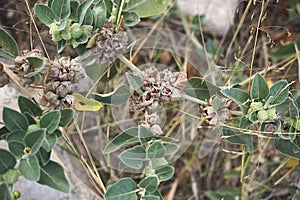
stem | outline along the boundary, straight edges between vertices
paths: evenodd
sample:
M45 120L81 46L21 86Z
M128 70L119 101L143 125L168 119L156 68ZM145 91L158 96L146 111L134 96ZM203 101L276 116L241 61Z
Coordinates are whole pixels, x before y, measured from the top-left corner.
M194 102L198 104L205 105L209 104L208 103L199 99L189 96L185 94L182 94L182 98L186 99L187 100Z
M134 72L137 74L141 74L142 73L141 70L136 67L132 62L122 55L118 58L127 66Z

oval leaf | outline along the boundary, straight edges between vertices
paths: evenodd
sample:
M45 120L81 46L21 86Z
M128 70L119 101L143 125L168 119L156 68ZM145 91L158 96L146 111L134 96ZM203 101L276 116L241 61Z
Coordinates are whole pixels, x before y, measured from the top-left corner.
M174 174L174 167L170 166L166 165L168 166L165 166L159 169L155 170L155 173L158 177L160 181L166 181L172 178Z
M136 146L130 149L126 150L119 155L121 156L119 156L122 162L127 166L134 169L141 169L143 166L143 161L144 161L146 157L146 153L143 147L139 146Z
M94 6L93 11L93 12L95 19L95 28L101 28L103 26L106 19L107 11L105 3L103 0L101 0Z
M130 128L117 135L110 143L108 143L104 150L104 153L111 153L120 149L121 148L131 144L137 143L139 141L138 136L138 128L134 127Z
M40 123L40 127L42 128L46 128L47 132L49 133L53 133L59 126L60 121L61 117L60 111L56 110L54 110L46 114L41 118Z
M8 59L12 59L18 56L18 47L16 42L13 37L2 28L0 26L0 57Z
M39 129L39 130L28 133L25 137L25 142L26 146L30 148L31 152L31 155L33 155L37 153L42 145L46 136L46 129Z
M105 200L118 200L116 199L123 200L136 200L138 199L136 193L136 183L130 178L124 178L122 179L110 186L108 188L105 194Z
M129 26L133 26L139 23L141 20L140 21L140 16L135 12L128 12L124 11L123 13L122 11L122 14L124 18L124 23L125 25L131 27Z
M250 102L249 104L250 97L248 93L240 89L236 88L228 88L230 89L225 89L221 90L221 93L228 98L232 99L235 103L239 105L239 106L245 115L247 112L247 111L249 108Z
M34 69L34 71L26 74L25 73L24 77L33 77L39 73L43 68L44 64L44 60L38 57L28 57L26 58L30 64Z
M138 134L139 140L142 145L152 140L154 136L153 132L151 131L147 128L145 126L139 125L138 130Z
M145 189L148 193L152 193L156 191L158 189L159 181L158 177L156 176L149 176L151 177L147 177L140 181L139 186Z
M272 105L277 105L282 103L286 101L287 98L289 93L288 82L286 80L282 80L277 82L270 88L270 96L273 96L273 98L271 102L269 103Z
M64 109L60 110L61 118L59 124L59 126L64 127L70 124L74 117L74 111L71 109L65 108L67 109Z
M18 104L20 109L22 113L27 113L33 116L41 116L43 111L42 110L38 105L31 100L25 97L21 96L19 96L18 100Z
M125 85L122 85L119 87L114 91L110 93L106 94L93 94L93 98L98 101L104 104L113 105L119 106L125 104L130 96L131 95L130 93L129 86Z
M289 140L287 140L276 138L273 143L273 144L275 148L276 149L283 154L297 159L300 160L300 138L297 136L293 143Z
M36 4L34 8L36 14L39 20L43 23L47 25L49 25L53 23L55 19L55 15L52 10L48 6L40 4Z
M142 93L141 86L142 88L143 83L142 79L138 76L134 75L135 74L126 73L126 77L129 83L129 84L132 88L140 93Z
M147 156L149 159L153 159L165 157L164 156L166 152L166 149L165 148L160 141L157 141L153 143L148 147L147 152Z
M133 11L140 15L142 18L151 16L159 14L166 10L167 6L168 7L170 0L145 0L141 1L129 1L129 11Z
M16 159L13 155L13 154L6 150L2 149L0 149L0 175L1 175L5 174L8 170L13 169L16 164Z
M22 175L28 180L34 181L38 181L40 178L40 168L38 160L36 157L37 156L30 156L25 159L23 159L20 161L19 170Z
M39 181L38 179L38 183L49 186L50 187L62 192L69 193L70 191L70 186L68 181L65 176L64 171L64 169L57 163L53 161L49 161L46 166L41 167L41 175Z
M22 130L26 131L28 127L28 122L26 117L22 114L16 111L6 107L3 110L3 120L6 127L9 131Z
M102 104L97 101L93 99L89 99L85 97L80 94L76 93L72 94L72 95L74 98L75 99L74 104L75 109L79 111L96 111L100 110L103 106Z
M63 20L69 17L71 13L70 4L70 0L53 0L52 5L51 3L51 7L52 9L54 14L58 17L59 21Z
M93 2L93 0L86 0L82 2L79 6L77 10L77 18L79 21L80 26L82 24L83 24L84 19L87 13L87 11Z
M0 199L5 200L13 200L11 193L8 187L7 183L2 183L0 186L0 192L1 190L0 195Z
M267 83L264 77L258 73L254 76L254 77L251 88L250 95L251 99L256 99L260 101L265 100L269 95L269 88Z
M57 140L57 136L53 134L49 135L50 134L46 135L46 136L42 145L43 148L48 152L50 152L52 149L56 144Z

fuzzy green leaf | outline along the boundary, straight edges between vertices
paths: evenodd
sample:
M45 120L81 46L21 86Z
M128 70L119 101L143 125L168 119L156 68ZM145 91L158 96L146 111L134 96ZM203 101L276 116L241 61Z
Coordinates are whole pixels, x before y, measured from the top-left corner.
M17 44L13 37L7 32L2 28L0 26L0 57L7 59L13 59L17 56L19 52Z
M123 13L122 11L122 14L124 18L124 24L129 27L132 26L136 25L137 24L141 21L140 18L140 16L135 12L128 12L124 11Z
M20 173L28 180L33 181L38 181L40 178L40 168L38 160L36 157L36 156L33 155L21 160L20 162L19 169Z
M138 128L134 127L132 127L128 129L119 134L108 143L104 150L104 153L111 153L120 149L121 148L131 144L137 143L139 141L138 134Z
M124 151L119 156L122 162L127 166L134 169L141 169L143 166L143 161L144 161L146 157L146 153L144 148L140 146L136 146L132 148Z
M141 86L142 88L143 83L142 79L140 77L130 73L126 73L126 77L129 83L129 84L132 88L140 93L142 93Z
M64 127L70 124L74 117L74 111L71 109L65 108L67 109L64 109L60 110L61 117L60 119L59 126Z
M173 155L179 150L180 146L176 144L172 143L163 143L164 147L165 147L166 151L165 155Z
M273 98L271 102L269 103L272 105L278 105L286 101L287 98L289 93L288 82L286 80L282 80L277 82L270 88L270 96L273 96Z
M114 91L110 93L106 94L93 94L93 98L98 101L102 103L103 104L114 105L119 106L125 104L129 98L131 94L130 93L129 86L125 85L121 85Z
M77 18L79 22L80 25L82 25L85 17L89 8L93 2L93 0L86 0L82 2L79 6L77 10Z
M240 89L236 88L227 88L229 89L225 89L221 90L221 93L228 98L232 99L235 103L237 103L243 112L245 114L246 114L250 104L249 99L250 101L250 97L248 93Z
M2 183L0 186L0 199L3 200L13 200L12 196L7 184L6 183Z
M25 137L25 142L26 146L30 148L31 152L31 155L33 155L37 153L42 145L46 136L46 129L41 129L28 133Z
M66 19L70 16L71 12L70 4L70 0L53 0L52 5L51 3L51 7L52 9L54 14L57 16L59 21Z
M95 28L100 28L104 25L105 19L106 21L107 11L106 6L103 0L101 0L94 6L93 11L95 19L94 25L95 23Z
M41 118L40 123L40 127L42 128L46 128L47 132L49 133L53 133L59 126L59 125L61 118L61 114L59 110L54 110L46 114Z
M140 15L142 18L156 15L161 13L165 11L168 6L170 2L170 0L145 0L143 1L129 1L128 10L129 11L133 11Z
M236 144L246 145L249 149L249 152L253 152L253 150L254 150L252 137L248 134L243 133L237 130L232 129L225 127L223 127L222 133L225 138L231 143Z
M257 99L259 101L265 100L268 97L269 93L269 88L267 83L264 77L258 73L254 76L254 77L251 88L250 95L251 99Z
M68 181L66 177L65 178L64 170L59 164L53 161L49 161L46 166L41 167L41 175L39 181L38 179L38 183L49 186L50 187L57 190L65 193L69 193L70 191L70 186Z
M166 152L166 150L163 144L159 141L156 141L150 145L147 150L147 156L149 159L153 159L160 158L164 157L164 156Z
M52 24L53 23L55 19L55 15L51 8L48 7L48 6L41 4L36 4L34 8L35 12L35 13L40 21L45 24L48 25Z
M19 130L23 130L26 131L29 125L26 117L22 114L16 111L6 107L3 110L3 120L6 127L9 131Z
M49 135L51 134L47 134L42 145L43 148L48 152L50 152L56 144L57 140L57 136L53 134Z
M145 189L146 189L147 192L151 193L155 192L158 188L159 182L159 180L157 176L149 176L151 177L147 177L140 181L139 186Z
M172 178L174 174L174 167L166 165L166 166L163 167L156 170L155 171L155 175L157 175L160 181L166 181Z
M105 194L105 200L136 200L138 199L136 193L136 185L134 181L130 178L124 178L122 179L110 186L108 188Z
M154 135L152 131L151 131L147 128L145 126L139 125L138 128L138 134L139 140L142 145L153 139Z
M43 111L42 110L38 105L31 100L25 97L21 96L19 96L18 100L18 104L20 109L22 113L28 113L33 116L41 116Z
M294 141L294 142L289 141L291 140L286 140L278 138L276 138L273 143L273 144L275 148L276 149L283 154L297 159L300 160L300 137L298 136L297 136Z
M0 175L1 175L5 174L8 170L13 169L16 164L16 159L13 155L13 154L6 150L2 149L0 149Z

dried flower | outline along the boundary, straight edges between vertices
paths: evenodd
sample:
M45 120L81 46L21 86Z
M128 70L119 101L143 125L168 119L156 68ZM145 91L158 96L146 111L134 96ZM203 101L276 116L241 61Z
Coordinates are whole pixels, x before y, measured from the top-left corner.
M139 91L134 91L130 102L130 106L132 111L142 111L147 110L150 114L155 112L160 106L173 101L180 99L184 88L187 81L185 73L181 72L173 72L169 69L165 69L160 72L154 67L151 67L144 70L140 75L143 82L143 85L141 89L142 93L137 92Z

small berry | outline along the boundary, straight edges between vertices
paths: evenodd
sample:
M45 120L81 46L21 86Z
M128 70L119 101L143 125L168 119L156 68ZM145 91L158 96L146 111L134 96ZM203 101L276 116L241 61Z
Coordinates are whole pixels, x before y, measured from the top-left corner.
M146 99L145 97L146 101L149 101L151 97L151 95L152 94L148 93L146 95Z
M150 86L150 83L149 82L145 80L143 83L143 86L148 87Z

